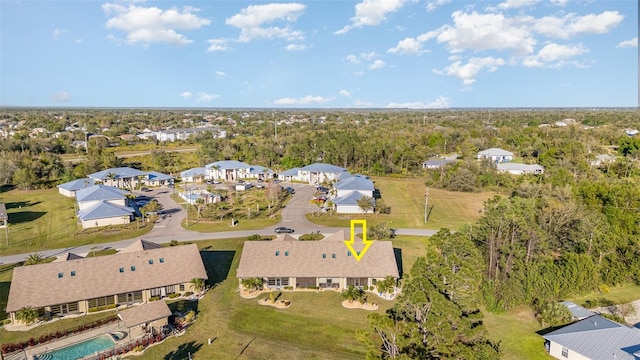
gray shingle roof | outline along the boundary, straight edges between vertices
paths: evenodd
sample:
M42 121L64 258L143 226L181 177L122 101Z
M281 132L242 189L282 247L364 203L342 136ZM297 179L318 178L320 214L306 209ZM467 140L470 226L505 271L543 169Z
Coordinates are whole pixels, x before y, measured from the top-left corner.
M105 201L99 203L90 207L79 211L77 216L82 220L88 220L109 218L125 216L129 216L135 212L134 208L118 206Z
M130 308L119 312L118 315L128 328L145 323L149 323L160 319L167 318L172 315L171 311L163 299Z
M288 240L286 237L279 241L249 241L245 242L237 273L237 278L260 277L363 277L382 278L390 275L398 279L399 274L392 243L388 241L373 241L373 243L359 262L353 257L348 255L348 250L343 241L349 239L348 232L341 231L321 241L308 241ZM362 239L356 238L356 244L354 248L358 251L363 248Z
M93 201L104 200L117 200L124 199L129 192L127 191L108 186L102 185L94 185L89 187L81 189L76 191L76 201L79 202Z
M154 249L67 261L19 267L14 269L7 305L7 312L16 311L25 306L38 307L60 304L111 295L189 282L193 278L208 278L196 244L178 246ZM75 271L75 276L71 276L71 271ZM149 260L153 260L153 264L149 264Z
M83 179L78 179L56 186L59 188L70 191L76 191L87 187L92 186L95 184L95 179L91 178L81 178Z
M578 353L590 359L599 359L636 360L632 354L640 349L640 329L616 323L599 315L589 317L542 336L547 340L551 341Z

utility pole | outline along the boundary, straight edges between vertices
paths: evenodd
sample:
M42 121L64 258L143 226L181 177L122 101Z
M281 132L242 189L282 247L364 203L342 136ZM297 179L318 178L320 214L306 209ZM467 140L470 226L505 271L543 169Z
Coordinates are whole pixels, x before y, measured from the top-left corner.
M425 195L425 203L424 218L424 222L426 225L428 218L428 202L429 192L429 188L427 187Z
M277 123L274 117L274 113L272 111L272 119L274 123L274 136L276 142L277 140Z
M88 154L88 139L87 132L85 129L85 153Z

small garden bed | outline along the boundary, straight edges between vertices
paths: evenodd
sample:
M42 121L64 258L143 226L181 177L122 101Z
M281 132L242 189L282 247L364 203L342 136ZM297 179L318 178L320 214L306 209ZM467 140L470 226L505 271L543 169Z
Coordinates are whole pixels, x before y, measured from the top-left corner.
M258 301L259 304L262 305L272 306L278 308L287 308L291 306L291 302L288 300L279 300L273 301L269 299L265 298Z
M349 309L362 309L371 311L376 310L378 309L378 305L374 303L370 303L368 302L362 303L358 301L353 301L345 300L342 302L342 306Z

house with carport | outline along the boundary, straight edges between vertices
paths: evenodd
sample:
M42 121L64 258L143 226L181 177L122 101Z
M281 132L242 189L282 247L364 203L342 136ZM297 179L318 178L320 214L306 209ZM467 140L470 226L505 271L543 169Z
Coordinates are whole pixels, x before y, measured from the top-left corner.
M342 230L319 241L300 241L287 234L270 241L245 241L237 273L241 287L243 279L256 277L264 280L264 288L274 290L290 287L295 290L301 288L311 288L340 290L352 285L359 288L366 289L389 276L398 279L400 273L392 244L388 241L374 241L361 259L357 261L352 253L345 245L344 241L350 239L349 231ZM356 236L354 250L359 253L363 249L362 239Z
M499 172L508 173L516 175L530 174L539 175L544 173L544 167L540 165L536 164L509 163L497 163L496 168Z
M193 291L190 281L195 278L208 279L197 245L193 244L171 247L166 247L143 240L138 240L115 254L97 257L81 258L73 256L65 260L43 264L14 267L6 309L12 322L16 323L16 312L25 307L30 307L36 310L42 319L88 313L93 309L108 307L115 307L122 309L132 305L147 303L153 297L161 298L172 294Z
M477 160L488 160L495 163L509 162L513 160L513 153L509 151L499 148L488 148L490 149L483 150L477 153Z

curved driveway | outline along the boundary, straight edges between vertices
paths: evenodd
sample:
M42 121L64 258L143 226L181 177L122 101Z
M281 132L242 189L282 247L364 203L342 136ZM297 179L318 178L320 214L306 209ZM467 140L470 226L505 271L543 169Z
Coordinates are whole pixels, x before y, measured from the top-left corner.
M317 207L308 203L315 191L315 187L308 185L294 184L292 186L296 191L292 198L282 210L282 221L277 225L258 230L246 230L203 233L193 231L183 228L181 224L187 215L184 208L169 197L175 190L167 188L156 189L142 194L155 197L163 207L163 214L156 222L153 229L148 233L142 236L143 239L158 243L167 243L173 240L182 241L192 241L248 237L254 234L259 234L265 236L274 234L274 227L283 226L295 229L295 234L304 234L313 231L319 231L325 235L334 233L343 228L335 228L325 227L311 223L306 219L305 214L310 212L317 211ZM133 238L109 243L85 245L60 249L37 251L45 257L58 256L67 252L71 252L83 255L88 253L96 247L122 249L139 238ZM418 229L397 229L396 234L405 235L431 236L438 230ZM15 263L25 260L29 254L18 254L0 257L0 264L7 263Z

